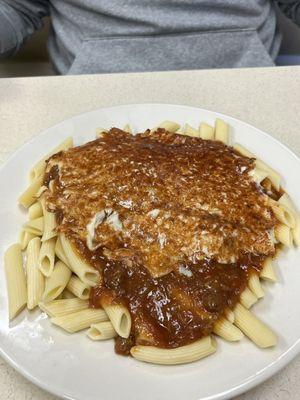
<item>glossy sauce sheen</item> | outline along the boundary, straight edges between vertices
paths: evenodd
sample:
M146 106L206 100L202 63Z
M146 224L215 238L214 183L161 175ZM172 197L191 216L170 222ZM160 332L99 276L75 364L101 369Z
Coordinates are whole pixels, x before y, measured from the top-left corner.
M134 343L152 344L162 347L172 348L189 343L211 332L215 321L223 314L226 307L233 307L246 285L249 272L259 270L265 258L274 254L275 249L270 234L276 223L262 188L255 184L249 174L253 167L253 160L240 155L230 147L216 141L203 140L170 133L160 129L153 133L147 132L134 136L115 128L96 141L55 155L48 160L45 183L54 182L47 194L48 209L57 213L59 224L58 230L65 233L74 243L79 251L102 275L102 283L91 292L91 306L99 307L104 302L121 302L129 308L133 322L132 334L128 340L117 339L117 351L125 354Z

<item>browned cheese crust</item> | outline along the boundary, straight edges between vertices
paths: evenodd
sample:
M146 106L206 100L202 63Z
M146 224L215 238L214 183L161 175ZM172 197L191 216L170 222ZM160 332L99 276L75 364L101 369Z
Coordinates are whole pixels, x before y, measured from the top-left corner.
M167 347L174 347L192 341L211 331L214 321L221 316L226 306L232 306L245 286L249 269L254 268L259 269L264 258L274 254L275 250L271 235L276 222L267 201L267 197L251 177L255 160L239 155L234 149L219 142L170 133L162 129L135 135L114 128L97 140L55 155L48 160L45 181L50 189L46 192L48 209L56 213L59 224L58 229L72 239L83 256L102 272L104 280L101 287L93 291L92 304L98 306L104 293L128 305L132 315L134 342L145 330L150 342ZM123 277L121 281L112 274L116 272ZM208 305L215 294L215 306ZM159 294L152 292L156 287Z

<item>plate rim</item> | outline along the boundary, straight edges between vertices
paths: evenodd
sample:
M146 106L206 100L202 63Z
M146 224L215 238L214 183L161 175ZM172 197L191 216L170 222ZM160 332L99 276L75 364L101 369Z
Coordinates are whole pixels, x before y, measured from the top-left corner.
M170 103L126 103L105 107L97 107L93 109L72 115L40 131L27 141L20 146L16 148L10 156L4 160L0 167L0 174L7 164L17 156L24 148L33 144L37 137L42 137L47 135L48 131L57 128L65 122L79 118L98 111L109 111L118 108L127 108L141 106L151 107L164 106L185 108L188 111L192 109L195 111L197 110L222 118L229 119L257 131L262 135L276 142L277 145L284 148L289 154L293 158L300 164L300 158L285 144L273 136L251 124L240 119L227 114L200 107L192 106L184 104ZM264 382L280 371L292 361L300 352L300 336L293 345L284 352L273 362L260 371L258 375L253 375L240 384L217 394L201 398L201 400L226 400L246 392L250 390ZM15 370L22 376L33 384L51 394L67 400L79 400L79 398L62 393L54 387L50 387L47 382L41 379L37 378L32 374L23 369L21 365L15 362L13 358L9 356L0 344L0 356Z

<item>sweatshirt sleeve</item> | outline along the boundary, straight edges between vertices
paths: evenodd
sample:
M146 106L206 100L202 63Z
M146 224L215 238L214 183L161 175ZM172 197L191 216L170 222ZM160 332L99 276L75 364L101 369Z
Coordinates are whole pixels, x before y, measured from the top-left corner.
M276 0L276 2L283 13L294 22L298 25L300 26L300 0Z
M49 0L0 0L0 58L10 56L17 52L24 42L37 30L41 29L43 25L42 19L49 14Z

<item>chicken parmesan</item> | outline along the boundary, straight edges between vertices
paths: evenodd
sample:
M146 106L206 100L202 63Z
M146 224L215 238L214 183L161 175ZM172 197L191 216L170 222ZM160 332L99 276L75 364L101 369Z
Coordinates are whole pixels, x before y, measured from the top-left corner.
M278 222L272 210L265 188L254 180L255 159L244 156L233 148L217 140L206 140L174 133L159 128L134 135L113 127L94 141L55 154L47 160L44 184L47 188L45 195L48 211L55 214L57 221L56 233L63 234L73 244L76 251L84 260L99 272L99 280L90 292L90 307L99 308L106 304L123 304L129 311L132 322L130 334L127 338L117 337L116 342L116 352L128 355L132 346L139 345L150 345L162 348L175 348L189 344L213 332L215 324L225 315L227 309L234 309L251 276L260 273L265 260L275 254L274 231Z

